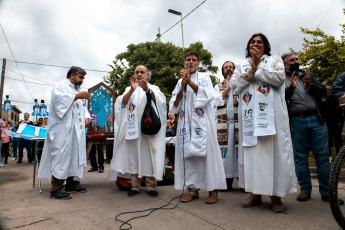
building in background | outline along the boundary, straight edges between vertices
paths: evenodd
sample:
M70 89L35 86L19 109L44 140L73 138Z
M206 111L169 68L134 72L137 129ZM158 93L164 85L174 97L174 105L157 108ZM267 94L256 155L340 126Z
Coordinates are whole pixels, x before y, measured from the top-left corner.
M2 110L2 115L1 113L2 117L0 118L8 120L11 126L12 125L17 121L19 122L19 119L20 115L22 112L16 105L12 105L13 109L14 110L8 110L6 111ZM2 107L4 106L2 103Z

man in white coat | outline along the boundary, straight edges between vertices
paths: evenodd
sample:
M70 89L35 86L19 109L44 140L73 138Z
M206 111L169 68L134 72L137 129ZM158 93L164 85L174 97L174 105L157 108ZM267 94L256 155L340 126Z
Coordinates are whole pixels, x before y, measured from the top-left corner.
M88 124L90 116L85 106L84 99L90 99L90 94L84 91L80 91L80 85L83 83L86 73L81 67L72 66L67 74L67 78L55 85L51 93L50 111L46 138L44 146L41 160L38 172L38 177L51 179L51 198L60 199L67 199L71 198L73 192L86 192L86 188L79 187L84 174L84 167L86 167L86 147L85 126ZM63 192L63 184L66 179L65 192Z
M247 57L235 71L233 76L230 81L231 88L239 95L239 120L240 124L239 128L239 186L252 194L242 203L242 207L250 207L261 204L261 195L270 195L273 212L283 212L285 208L280 198L297 191L292 144L289 127L289 121L287 109L284 96L285 89L284 85L285 75L283 62L279 56L271 56L270 51L270 45L266 36L260 33L252 36L247 43L246 54Z
M222 189L227 189L224 169L217 139L216 128L214 124L214 95L213 86L209 75L201 72L197 72L199 65L199 54L195 51L190 51L185 54L185 60L184 65L186 69L180 72L181 77L172 93L172 97L169 103L169 108L170 112L175 114L179 113L179 117L176 137L175 160L175 189L182 190L188 186L188 194L182 198L180 202L189 202L195 199L199 198L199 189L204 189L210 192L206 202L208 204L212 204L217 202L217 190Z
M151 74L147 67L140 65L135 69L135 75L130 78L130 87L127 87L124 93L117 98L115 105L115 129L113 157L109 172L109 180L117 180L117 175L127 178L131 178L132 189L128 192L128 196L133 196L139 193L141 189L141 183L140 179L144 176L146 177L146 188L149 195L155 197L159 194L156 190L157 180L162 180L165 165L165 139L166 109L166 99L164 95L157 86L148 83ZM149 93L152 97L152 104L153 108L158 110L158 115L161 123L161 127L158 133L152 136L143 134L140 127L142 117Z

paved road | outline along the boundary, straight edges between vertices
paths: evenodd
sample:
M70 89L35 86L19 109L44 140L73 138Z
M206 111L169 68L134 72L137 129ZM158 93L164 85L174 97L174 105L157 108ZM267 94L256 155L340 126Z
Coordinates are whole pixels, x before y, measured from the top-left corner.
M119 229L121 222L113 220L115 216L122 212L141 210L159 207L166 204L174 197L180 195L180 191L175 191L173 186L158 186L159 197L151 198L144 190L136 196L128 198L125 191L120 191L113 182L107 180L108 165L106 165L105 173L101 174L95 172L89 173L85 168L85 176L82 184L88 188L88 192L83 194L74 194L71 200L58 200L49 198L50 180L42 180L43 194L39 193L38 188L32 188L33 165L26 162L18 165L11 158L5 168L0 168L0 213L1 229L53 229ZM296 201L296 194L292 194L282 200L287 207L287 211L279 214L274 213L270 208L270 200L268 196L264 196L262 205L250 208L241 208L241 203L249 195L240 192L237 188L233 191L219 193L219 202L213 205L204 204L208 193L203 190L200 194L200 199L185 204L181 203L173 210L159 210L147 217L138 219L131 222L133 229L216 229L301 229L340 229L332 215L328 203L321 200L318 191L317 180L313 180L313 190L312 199L304 203ZM121 218L128 219L139 214L130 214Z

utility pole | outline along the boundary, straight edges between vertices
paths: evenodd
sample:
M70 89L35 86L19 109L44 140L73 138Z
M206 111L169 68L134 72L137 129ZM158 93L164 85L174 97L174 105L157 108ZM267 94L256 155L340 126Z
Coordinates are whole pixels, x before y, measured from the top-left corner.
M158 34L156 35L157 37L157 41L160 42L161 42L161 36L160 31L160 27L158 27Z
M1 84L0 88L1 86L0 93L0 118L2 118L2 109L3 93L4 84L5 74L6 64L6 60L7 59L3 58L3 62L1 76Z

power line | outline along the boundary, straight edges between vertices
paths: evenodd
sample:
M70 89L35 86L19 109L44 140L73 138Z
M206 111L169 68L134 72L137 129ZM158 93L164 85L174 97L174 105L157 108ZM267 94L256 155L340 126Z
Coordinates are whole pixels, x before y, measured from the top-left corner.
M28 78L29 78L39 81L46 83L46 85L54 86L54 84L43 81L42 80L27 76L28 75L22 75L24 76ZM21 74L17 72L9 69L6 69L7 71L12 72L17 74ZM8 78L7 76L6 78ZM9 79L11 79L10 77ZM33 83L32 81L31 83Z
M70 67L65 66L53 65L49 64L35 63L28 62L22 61L16 61L8 60L6 61L19 63L26 64L34 65L45 66L50 67L63 68L68 69L71 67L69 66ZM110 71L97 70L89 69L83 69L85 70L95 72L100 72L109 73Z
M54 86L55 84L43 81L39 79L27 76L28 75L22 75L24 76L28 78L29 78L39 81L43 82L44 83L29 82L27 83L38 84L43 85ZM8 71L18 74L21 74L19 73L9 69L5 69ZM6 77L6 79L10 79L20 81L24 81L22 80L12 78ZM82 89L89 89L86 87L79 87ZM47 84L42 84L45 83Z
M7 39L7 37L4 30L3 29L2 25L1 24L0 22L0 26L4 35L6 41L11 53L13 58L15 61L17 67L21 76L22 77L26 87L29 93L33 99L34 99L24 79L24 78L21 73L20 69L16 60L13 53L9 43Z
M53 84L48 84L42 83L32 82L26 81L26 83L36 84L41 85L54 86ZM22 80L13 78L7 77L5 78L8 79L18 81L24 81Z
M334 0L330 7L329 8L326 13L323 17L319 23L317 27L318 28L322 22L329 12L332 7L336 1L337 0Z
M12 100L11 98L11 102L14 102L28 104L34 104L34 102L28 102L24 101ZM50 106L50 104L43 103L46 104L44 105Z
M163 33L154 40L156 41L166 33L169 31L178 24L179 24L181 20L185 19L187 17L198 8L207 1L205 0L201 3L190 12L180 20L176 23Z

